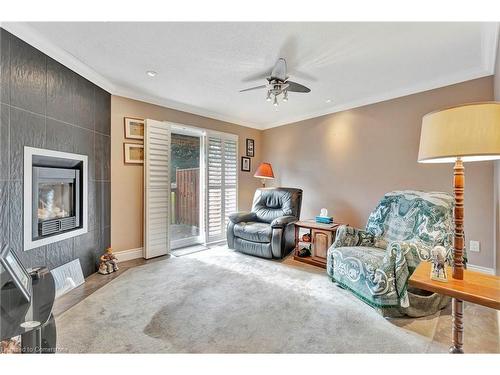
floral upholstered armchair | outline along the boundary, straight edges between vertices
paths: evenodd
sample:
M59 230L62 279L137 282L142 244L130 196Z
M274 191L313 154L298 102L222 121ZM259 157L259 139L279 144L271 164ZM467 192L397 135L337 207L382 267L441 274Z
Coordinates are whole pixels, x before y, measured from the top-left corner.
M435 293L429 293L408 287L408 279L421 261L430 261L432 247L440 245L447 249L448 260L452 259L453 198L448 193L408 191L395 191L386 194L377 207L370 215L365 230L356 229L348 226L339 227L335 241L328 251L327 260L327 272L334 282L351 291L359 298L373 307L386 317L407 315L417 317L435 313L449 302L449 298Z

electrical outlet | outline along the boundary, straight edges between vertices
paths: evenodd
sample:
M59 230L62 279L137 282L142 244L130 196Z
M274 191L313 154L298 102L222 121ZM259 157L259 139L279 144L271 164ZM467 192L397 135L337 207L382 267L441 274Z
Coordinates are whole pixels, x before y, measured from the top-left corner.
M480 252L480 243L479 241L475 241L471 240L470 243L469 249L467 249L471 252Z

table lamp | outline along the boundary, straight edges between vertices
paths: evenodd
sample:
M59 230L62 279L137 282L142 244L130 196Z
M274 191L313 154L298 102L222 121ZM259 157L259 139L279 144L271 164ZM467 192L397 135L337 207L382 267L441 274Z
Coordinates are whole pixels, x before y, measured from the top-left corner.
M265 180L268 179L274 179L274 175L272 167L270 163L262 162L259 166L256 171L254 175L254 177L261 178L263 188L264 186L265 188Z
M452 107L429 113L423 117L418 158L419 163L454 163L454 178L453 182L455 202L454 213L454 236L453 269L452 278L463 280L463 259L464 237L463 233L464 211L464 162L469 162L500 159L500 102L478 102Z

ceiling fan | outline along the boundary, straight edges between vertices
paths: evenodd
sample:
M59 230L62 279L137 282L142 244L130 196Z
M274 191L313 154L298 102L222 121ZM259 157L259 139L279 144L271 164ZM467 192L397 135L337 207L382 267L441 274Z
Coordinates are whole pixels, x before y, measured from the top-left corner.
M288 92L309 93L311 90L307 87L298 83L288 80L286 59L282 58L279 58L272 70L270 76L265 79L269 82L267 84L245 89L239 91L242 92L265 88L267 91L266 101L273 101L274 106L278 106L278 102L277 97L281 94L283 94L283 102L288 102Z

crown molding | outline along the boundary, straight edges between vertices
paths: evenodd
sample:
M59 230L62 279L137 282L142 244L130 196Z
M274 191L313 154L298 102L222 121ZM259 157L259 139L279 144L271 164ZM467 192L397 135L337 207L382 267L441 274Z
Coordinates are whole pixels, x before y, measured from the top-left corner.
M320 111L310 112L303 115L270 124L265 127L264 130L291 124L310 119L356 108L395 99L436 89L492 75L489 71L485 71L481 66L481 68L469 70L434 80L419 83L415 85L363 98L344 103L340 105L330 107Z
M161 98L143 93L139 93L133 90L120 87L113 93L113 95L144 102L155 105L187 113L229 123L235 125L261 130L265 129L264 125L249 122L227 115L222 114L199 107L188 104L170 100L165 98Z
M101 75L69 52L57 46L33 30L27 23L11 22L3 22L0 26L79 74L85 78L109 92L113 95L120 96L209 118L255 129L263 130L286 125L313 118L372 104L467 81L487 76L494 74L495 61L499 38L499 23L495 22L485 23L483 27L481 47L482 66L469 70L425 82L420 82L414 85L368 97L361 98L335 106L329 107L319 111L308 112L298 116L290 117L278 122L263 124L258 124L189 104L158 97L145 93L141 93L126 87L115 84Z

